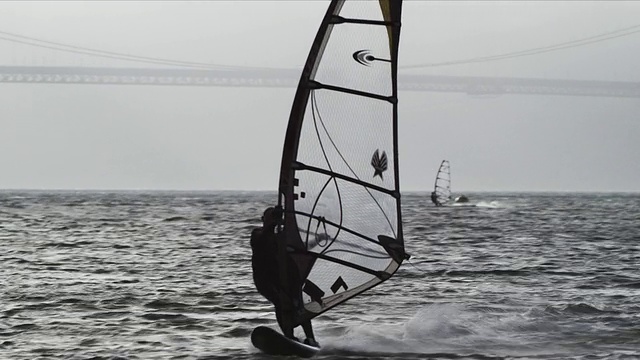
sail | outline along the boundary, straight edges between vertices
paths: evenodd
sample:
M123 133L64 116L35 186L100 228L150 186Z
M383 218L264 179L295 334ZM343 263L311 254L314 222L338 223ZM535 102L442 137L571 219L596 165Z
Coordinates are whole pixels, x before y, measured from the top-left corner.
M397 127L397 64L402 1L396 0L365 1L334 0L330 4L313 44L298 85L285 138L279 186L279 203L284 209L284 226L279 228L279 242L285 242L297 265L295 269L281 267L281 279L285 285L284 271L298 271L304 282L302 290L305 313L298 316L296 324L313 317L367 290L392 276L405 258L400 206ZM281 258L287 255L280 249Z
M448 160L442 160L436 176L434 187L434 191L438 202L443 205L451 201L451 186L450 165Z

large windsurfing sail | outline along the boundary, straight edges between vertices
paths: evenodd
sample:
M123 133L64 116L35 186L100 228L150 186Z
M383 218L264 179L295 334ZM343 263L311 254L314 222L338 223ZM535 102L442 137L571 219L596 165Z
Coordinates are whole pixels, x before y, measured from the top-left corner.
M443 205L451 201L451 184L450 165L448 160L442 160L435 179L434 188L435 198L438 203Z
M281 260L281 281L287 287L285 271L298 271L304 282L302 290L305 313L297 315L294 325L312 318L390 278L405 258L401 218L398 157L397 64L402 0L363 1L359 0L332 0L312 46L295 95L284 144L279 187L279 204L284 210L284 223L279 229L280 245L286 244L298 268L286 268ZM280 246L280 260L286 255Z

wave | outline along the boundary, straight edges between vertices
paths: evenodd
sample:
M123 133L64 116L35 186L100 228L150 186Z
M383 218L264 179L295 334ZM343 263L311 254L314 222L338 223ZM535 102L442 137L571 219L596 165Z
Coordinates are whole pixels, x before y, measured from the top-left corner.
M183 309L191 307L191 305L179 302L174 302L169 300L159 299L158 300L154 300L144 305L146 307L158 309Z

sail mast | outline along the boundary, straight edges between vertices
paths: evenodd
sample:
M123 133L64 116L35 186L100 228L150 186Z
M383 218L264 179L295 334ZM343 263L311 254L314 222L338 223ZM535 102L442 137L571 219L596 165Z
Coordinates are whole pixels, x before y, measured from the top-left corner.
M295 171L292 165L295 161L298 150L300 134L305 113L309 98L310 89L309 82L316 70L324 48L330 34L330 21L333 15L339 12L345 0L332 0L317 33L306 61L301 75L294 99L285 136L281 166L279 185L278 207L286 209L294 209L293 203L298 196L294 191L297 184L295 177ZM303 249L303 245L296 226L283 226L282 224L277 227L278 237L279 280L286 293L291 293L287 273L292 270L286 268L287 247L292 246L298 249ZM296 224L295 214L290 211L283 211L283 224ZM306 269L310 266L311 258L298 265Z
M333 0L330 4L321 24L310 51L304 66L294 98L285 137L279 183L279 192L278 205L282 206L286 209L293 208L293 202L297 194L294 193L295 184L295 172L292 165L295 161L298 150L299 140L300 133L311 89L310 80L316 70L322 54L322 52L330 35L332 25L330 21L333 15L339 12L345 0ZM288 239L294 240L298 238L296 229L292 229L284 236ZM294 214L285 212L285 223L290 222Z

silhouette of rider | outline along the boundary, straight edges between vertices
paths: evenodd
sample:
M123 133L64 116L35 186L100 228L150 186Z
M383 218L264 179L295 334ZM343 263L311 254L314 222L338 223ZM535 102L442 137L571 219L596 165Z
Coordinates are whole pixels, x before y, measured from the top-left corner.
M253 278L257 291L275 306L276 319L285 336L298 341L293 332L295 326L292 323L296 311L304 311L302 300L302 281L296 264L288 253L286 257L287 264L287 279L288 285L285 289L280 280L278 257L278 243L276 231L276 227L282 220L282 209L270 207L264 211L262 218L263 226L252 231L251 236ZM310 319L300 324L303 328L306 338L305 343L314 346L319 346L315 340Z
M435 191L434 190L431 194L431 201L437 206L442 206L442 204L438 201L437 196Z

